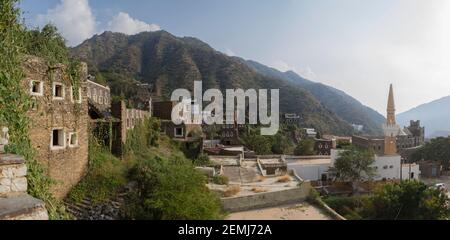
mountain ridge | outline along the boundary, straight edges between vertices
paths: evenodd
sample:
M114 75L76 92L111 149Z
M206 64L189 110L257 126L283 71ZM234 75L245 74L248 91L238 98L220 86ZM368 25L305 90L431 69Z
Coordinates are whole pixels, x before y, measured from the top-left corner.
M310 92L326 107L333 110L337 115L351 124L364 125L366 129L366 134L376 135L382 133L381 125L385 122L385 117L376 111L364 105L360 102L343 91L327 85L309 80L304 78L292 71L282 72L252 60L241 60L262 74L279 78L296 83Z
M426 137L431 138L429 137L447 136L450 131L450 111L447 110L450 109L450 96L447 96L420 105L397 115L397 120L400 124L405 125L409 124L409 120L421 120L421 124L425 127L426 133Z
M233 88L254 89L280 89L280 108L283 113L299 113L303 118L301 124L305 127L314 127L323 133L349 135L353 133L351 125L325 106L307 90L298 84L281 78L266 76L256 71L236 57L230 57L214 49L206 43L196 38L188 37L177 37L165 31L145 32L130 36L118 33L106 32L88 39L78 46L71 49L71 56L79 59L88 63L91 74L95 75L99 81L107 82L111 87L113 95L132 95L136 87L136 82L150 83L153 87L153 95L161 99L168 99L173 89L184 88L192 91L193 82L201 79L205 89L215 88L223 90Z

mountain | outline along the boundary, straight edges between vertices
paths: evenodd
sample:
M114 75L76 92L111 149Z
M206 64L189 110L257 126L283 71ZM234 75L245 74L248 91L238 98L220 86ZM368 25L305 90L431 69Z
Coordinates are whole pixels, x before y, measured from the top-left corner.
M450 132L450 96L445 97L426 104L424 104L398 115L396 120L402 125L409 125L410 120L420 120L422 125L425 126L426 136L428 138L440 136L448 136Z
M165 31L145 32L131 36L118 33L106 32L87 40L80 45L70 50L72 56L88 63L90 74L95 75L98 82L107 82L110 86L114 95L134 96L138 82L147 83L153 86L153 95L161 99L168 99L172 91L179 88L192 89L194 80L202 80L205 89L216 88L221 90L238 88L247 89L280 89L280 108L282 112L300 114L303 118L301 124L305 127L313 127L324 133L343 134L351 134L353 130L350 124L325 107L309 92L298 84L278 78L261 74L256 71L236 58L230 57L213 49L207 44L195 38L187 37L179 38Z
M351 124L363 125L366 133L372 135L377 135L382 133L381 125L386 121L383 115L372 109L364 105L354 98L342 91L326 85L308 80L303 78L294 72L292 71L282 72L253 61L249 61L241 60L256 71L266 76L283 79L297 84L311 93L314 97L320 101L322 105L331 110L344 120Z

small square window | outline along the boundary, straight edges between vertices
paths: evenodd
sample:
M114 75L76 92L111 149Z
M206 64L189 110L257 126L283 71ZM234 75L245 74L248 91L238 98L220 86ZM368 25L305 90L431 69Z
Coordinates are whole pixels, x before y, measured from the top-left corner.
M38 96L43 96L43 82L39 81L32 80L30 83L30 91L31 95Z
M62 129L53 129L52 132L51 147L53 150L62 149L65 147L65 137L64 130Z
M58 100L64 99L65 94L64 89L64 85L59 83L54 83L53 86L53 99L60 99Z
M175 137L183 137L184 133L183 135L183 128L175 128Z
M77 147L78 145L78 137L77 133L73 132L74 133L70 133L69 136L69 147Z

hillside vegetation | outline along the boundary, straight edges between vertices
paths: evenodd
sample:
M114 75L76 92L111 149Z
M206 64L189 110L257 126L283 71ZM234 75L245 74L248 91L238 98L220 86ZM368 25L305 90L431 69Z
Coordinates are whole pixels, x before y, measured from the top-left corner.
M149 119L128 132L125 157L121 160L111 154L107 149L92 138L90 146L90 167L87 175L69 194L68 200L73 203L79 202L86 198L91 199L94 204L101 204L113 199L123 192L126 185L133 184L132 191L128 190L125 203L121 210L123 219L152 220L205 220L222 218L221 207L218 197L206 188L207 179L204 175L195 169L192 160L186 158L179 145L171 140L166 136L160 135L159 121L155 119Z

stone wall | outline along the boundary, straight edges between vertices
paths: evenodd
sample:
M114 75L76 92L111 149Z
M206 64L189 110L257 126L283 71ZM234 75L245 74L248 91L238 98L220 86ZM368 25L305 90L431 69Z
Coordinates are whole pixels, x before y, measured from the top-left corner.
M263 193L246 196L226 198L221 198L222 205L224 210L228 212L236 212L245 211L264 208L299 202L306 200L309 195L312 188L310 182L302 182L298 188L280 191Z
M34 198L26 194L27 190L27 169L23 157L9 154L0 154L0 220L48 220L48 214L46 210L45 205L42 201Z
M111 113L113 117L119 119L119 122L114 130L115 133L114 136L112 149L114 154L122 155L123 151L123 147L127 140L127 131L134 129L135 126L140 123L147 118L151 117L150 111L146 111L137 109L131 109L127 108L124 101L119 101L121 102L116 102L112 104L111 109Z
M33 102L32 110L27 113L30 120L30 129L29 134L32 145L36 151L36 159L43 165L46 170L46 174L56 181L57 184L53 187L52 191L57 199L62 199L70 190L74 186L79 182L86 172L88 163L88 118L87 89L86 85L87 77L87 67L85 63L81 64L79 91L80 95L74 94L73 87L71 81L66 74L66 66L62 65L49 66L44 60L36 57L28 57L23 64L23 68L26 76L23 82L23 86L28 92ZM55 136L58 135L59 144L55 144Z
M111 103L110 88L88 80L86 83L87 91L87 97L97 104L97 105L101 107L101 109L99 110L105 111L110 109L111 107Z

